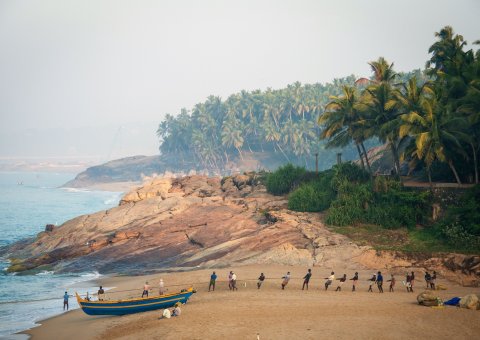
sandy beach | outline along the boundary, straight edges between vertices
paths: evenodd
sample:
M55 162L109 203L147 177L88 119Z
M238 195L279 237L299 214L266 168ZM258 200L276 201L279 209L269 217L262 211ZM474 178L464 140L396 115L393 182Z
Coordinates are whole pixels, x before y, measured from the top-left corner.
M309 291L300 290L307 268L291 266L253 265L235 268L215 269L219 278L215 292L208 292L208 280L212 269L177 273L170 273L131 277L112 277L103 279L101 283L107 287L116 287L107 293L109 299L139 296L146 280L152 287L152 293L156 293L160 277L164 280L167 288L171 292L192 284L198 291L182 309L182 315L177 318L159 320L162 310L117 317L94 317L86 315L79 309L41 322L41 326L25 332L36 339L258 339L293 339L345 338L376 339L398 339L428 337L439 339L474 339L480 333L479 312L454 307L434 308L419 306L416 301L417 294L425 289L422 272L417 272L415 293L407 293L400 281L404 278L397 275L397 285L394 293L388 293L388 282L384 286L385 294L380 294L375 286L374 293L367 293L368 285L367 278L371 277L372 271L359 271L360 277L356 293L351 293L351 281L347 282L339 293L335 291L336 283L325 292L323 284L331 268L314 267ZM446 285L449 289L435 292L443 299L472 293L480 294L480 288L461 287L441 279L437 282ZM238 277L238 291L230 292L226 281L229 270L234 270ZM281 277L288 271L292 272L292 279L284 291L280 289ZM256 279L262 271L268 277L259 291L256 287ZM344 273L343 269L336 269L337 278ZM350 269L345 271L349 279L354 274ZM385 281L390 275L384 271ZM113 293L133 289L131 292ZM77 304L73 299L70 304Z

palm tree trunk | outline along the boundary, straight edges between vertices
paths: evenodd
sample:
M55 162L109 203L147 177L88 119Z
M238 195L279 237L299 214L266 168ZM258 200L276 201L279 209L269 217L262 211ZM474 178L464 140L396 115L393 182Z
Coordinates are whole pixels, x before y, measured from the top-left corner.
M287 155L286 155L284 151L278 143L276 143L277 146L288 162L290 162L290 160Z
M242 161L243 161L243 156L241 151L237 146L236 148L239 154Z
M454 174L455 177L458 184L462 184L459 177L455 167L454 166L452 161L450 160L449 159L448 163L451 169Z
M363 169L365 169L365 166L361 151L358 143L355 143L355 144L357 148L357 152L358 152L361 163Z
M427 167L427 173L429 182L430 190L433 191L433 185L431 177L431 174L430 167Z
M360 143L362 144L360 144L363 150L363 152L367 166L368 170L370 174L372 173L368 157L368 153L367 153L363 142Z
M473 157L474 161L474 165L475 179L475 184L478 184L479 182L478 174L477 157L476 151L474 145L472 141L470 144L472 148Z
M396 174L396 175L400 176L400 164L398 155L398 151L393 141L390 141L390 148L391 146L392 155L394 163L394 167Z

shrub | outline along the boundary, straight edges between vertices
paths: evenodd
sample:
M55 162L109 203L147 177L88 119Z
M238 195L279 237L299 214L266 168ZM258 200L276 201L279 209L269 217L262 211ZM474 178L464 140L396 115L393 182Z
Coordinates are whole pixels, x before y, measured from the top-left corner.
M298 185L300 179L305 175L306 171L303 167L296 167L290 163L280 168L268 175L266 183L266 187L268 192L274 195L282 195L286 194L291 191L296 184Z
M332 185L335 190L338 190L339 186L345 181L353 183L365 183L370 180L370 176L368 172L359 166L355 164L350 162L346 162L338 165L336 165L332 168L334 173L332 181Z
M355 184L344 180L338 187L338 192L336 200L332 202L326 218L326 222L332 225L343 226L365 221L365 212L372 200L372 193L370 185L366 184Z

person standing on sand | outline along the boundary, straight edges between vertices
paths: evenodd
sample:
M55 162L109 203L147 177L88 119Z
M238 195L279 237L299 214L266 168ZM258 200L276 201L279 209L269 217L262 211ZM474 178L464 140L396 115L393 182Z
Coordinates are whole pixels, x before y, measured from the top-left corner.
M369 286L369 288L367 292L373 292L372 287L373 285L376 281L376 274L374 273L371 279L367 280L370 281Z
M342 278L338 279L339 281L338 285L336 289L336 291L341 291L341 288L344 283L345 281L346 283L347 277L345 273Z
M208 290L210 293L211 288L214 288L212 289L214 292L215 288L215 285L217 277L216 273L215 272L214 270L212 274L211 274L209 286Z
M231 291L232 289L232 279L233 273L231 270L228 276L229 288Z
M391 274L391 279L386 282L390 282L389 290L390 292L394 292L394 290L395 282L396 282L393 274Z
M380 271L378 271L378 274L376 280L377 286L380 293L383 293L383 277Z
M435 290L435 287L437 276L436 270L435 272L434 270L430 281L430 288L433 290Z
M232 277L231 281L232 291L238 290L238 288L236 286L237 277L235 273L232 270Z
M261 289L260 288L262 284L265 279L265 277L264 273L261 273L261 274L258 279L257 285L257 289Z
M411 292L413 292L413 290L415 279L415 275L413 271L411 273Z
M406 280L405 287L406 285L407 292L413 292L412 286L411 283L411 276L408 272L406 275Z
M64 299L63 308L64 312L66 307L67 311L68 311L69 307L69 296L66 290L65 293L63 297Z
M142 298L146 295L147 299L148 297L150 287L148 283L148 281L146 281L143 289Z
M309 281L311 277L312 273L311 274L311 269L308 269L308 271L306 275L305 275L303 279L304 279L303 286L302 285L302 289L303 291L305 287L305 285L308 291L308 287Z
M160 278L159 285L159 295L164 295L165 293L165 289L164 282L162 278Z
M324 278L328 281L325 282L325 290L327 290L330 284L331 285L335 279L335 276L333 271L332 271L330 276L328 278Z
M101 285L97 293L98 299L99 301L103 301L104 299L104 290L102 286Z
M287 286L288 283L290 279L290 272L286 272L288 273L286 275L282 277L283 280L281 285L282 289L283 291L286 285Z
M426 289L429 289L430 287L431 275L427 272L429 271L425 272L425 276L424 277L426 284Z
M352 291L353 293L356 289L356 284L358 280L358 272L355 272L355 273L354 277L349 280L353 280Z

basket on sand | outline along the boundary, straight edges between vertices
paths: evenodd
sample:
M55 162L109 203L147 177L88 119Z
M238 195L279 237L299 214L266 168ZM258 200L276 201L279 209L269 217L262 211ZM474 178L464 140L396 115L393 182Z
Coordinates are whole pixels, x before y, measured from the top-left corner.
M417 296L417 300L420 305L429 306L438 306L439 304L439 300L437 296L433 295L431 291L424 291Z
M480 301L479 297L475 294L469 294L463 297L462 297L459 303L459 305L461 308L465 308L475 310L480 310Z

